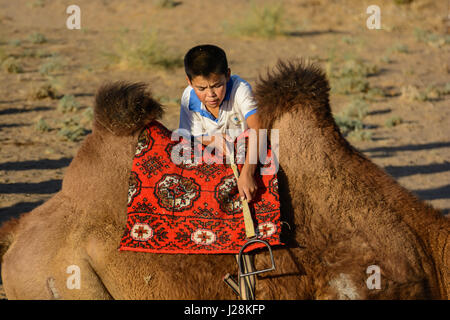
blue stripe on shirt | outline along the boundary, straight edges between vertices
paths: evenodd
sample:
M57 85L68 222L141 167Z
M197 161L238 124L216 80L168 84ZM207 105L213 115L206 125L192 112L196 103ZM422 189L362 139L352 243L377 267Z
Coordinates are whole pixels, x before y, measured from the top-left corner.
M201 102L197 95L196 96L195 92L193 88L190 93L189 104L189 110L200 113L203 117L206 117L216 122L219 120L215 118L206 110L201 109Z
M245 114L244 119L245 117L245 120L250 116L257 112L257 109L252 109L254 110L251 110Z
M227 83L226 93L224 99L224 101L226 101L230 99L231 94L233 86L234 82L233 84L235 78L240 78L236 75L232 75L234 76L231 76L229 81Z

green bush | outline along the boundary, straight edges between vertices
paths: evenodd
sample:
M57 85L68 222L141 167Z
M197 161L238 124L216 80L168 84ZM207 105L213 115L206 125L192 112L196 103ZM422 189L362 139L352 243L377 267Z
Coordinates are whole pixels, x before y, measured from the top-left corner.
M0 50L0 64L2 64L9 56L1 47Z
M22 66L18 60L14 58L11 57L6 59L2 62L2 69L7 72L10 73L23 73L24 71Z
M35 127L35 129L40 132L47 132L51 130L51 129L47 122L42 118L41 118L36 122Z
M332 92L343 94L352 94L356 93L367 92L370 88L369 81L365 78L375 75L380 71L376 65L364 63L361 59L351 59L344 62L336 62L333 57L327 66L327 72L330 79Z
M346 109L342 113L345 117L354 118L358 120L363 120L366 116L368 112L368 107L367 103L363 100L359 98L355 98L347 105Z
M381 56L379 60L382 62L389 64L392 63L392 60L389 54L385 53L387 54L385 54L382 56Z
M365 100L375 100L375 98L380 97L386 97L387 95L385 91L381 88L377 87L370 87L367 92L365 92L363 97L364 97Z
M49 59L41 65L39 69L39 73L42 75L49 75L53 72L60 70L62 67L61 61L59 59L53 58L51 59Z
M183 66L183 61L181 55L177 54L171 54L169 49L158 39L156 31L142 33L137 41L131 42L128 35L123 35L116 41L117 45L112 52L103 52L104 56L108 58L111 62L122 66L136 68L149 68L157 66L167 69L170 69Z
M447 82L441 90L441 92L443 95L447 95L450 94L450 82Z
M250 10L244 14L243 18L232 24L225 22L224 27L225 30L228 34L236 36L252 36L270 38L280 35L285 34L285 25L284 8L282 3L261 5L253 3L252 1Z
M396 44L388 48L386 51L387 54L396 53L404 53L406 54L410 52L410 51L407 45L399 43Z
M423 90L419 90L416 86L411 85L405 86L401 88L401 98L411 102L414 101L418 101L422 102L426 101L439 100L445 95L450 93L450 84L448 83L442 87L436 86L434 85L430 85Z
M176 7L179 2L172 0L157 0L155 4L156 4L157 7L164 8L172 8Z
M369 81L362 77L343 77L341 78L336 78L332 80L332 87L331 89L333 93L348 94L352 94L364 92L368 91L370 87Z
M94 117L94 112L92 107L89 107L82 113L84 121L88 122L92 122L92 121Z
M73 95L64 95L60 100L57 107L58 110L63 113L71 112L79 110L80 106Z
M350 132L353 131L362 130L363 128L363 122L360 120L344 116L345 115L335 115L334 118L336 122L342 133L342 134L346 135Z
M20 39L12 39L14 40L10 40L9 43L12 46L18 47L21 46L22 42Z
M363 119L367 116L368 112L368 107L367 103L363 100L359 98L356 98L351 101L343 111L338 114L334 116L335 121L343 135L353 139L362 140L371 140L372 133L364 130L364 126Z
M424 30L420 28L415 28L414 30L414 34L416 41L425 43L430 45L431 46L439 48L445 45L446 45L450 44L450 35L441 35L433 33L429 31Z
M401 117L397 116L393 116L385 121L385 126L389 128L396 126L402 123L403 123L403 119Z
M42 34L38 32L34 32L36 33L32 33L28 38L33 44L42 44L47 42L47 38Z
M34 100L39 100L47 98L55 99L57 95L57 91L54 86L50 83L46 83L38 87L33 87L31 90L30 94L30 98Z
M77 141L87 133L87 130L81 126L80 126L79 122L77 118L67 118L69 119L64 119L63 122L62 127L59 129L58 134L62 137L70 141Z
M44 0L33 0L35 1L31 1L27 2L27 6L31 8L42 8L46 5L45 4Z
M394 0L394 3L398 5L410 4L414 1L412 0Z
M360 141L368 141L372 140L372 132L370 132L366 130L356 130L351 132L350 132L348 136L350 139L354 139Z

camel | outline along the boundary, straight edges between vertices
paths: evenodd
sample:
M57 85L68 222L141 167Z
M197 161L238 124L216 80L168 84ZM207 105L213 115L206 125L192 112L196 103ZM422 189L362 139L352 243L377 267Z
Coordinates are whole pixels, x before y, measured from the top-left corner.
M421 201L349 144L340 132L332 116L329 103L329 83L323 71L318 65L300 60L282 61L258 79L254 92L262 128L279 129L279 162L278 181L282 218L286 222L282 234L285 245L273 248L277 270L257 276L255 295L257 299L449 299L449 242L450 222L441 212ZM3 284L8 299L231 299L238 298L222 279L226 273L237 273L235 255L161 254L117 251L125 227L128 185L132 161L141 127L162 116L162 106L152 98L149 88L143 83L116 82L104 85L97 91L92 132L86 137L66 172L61 190L45 203L19 218L6 222L0 230L0 250ZM69 266L79 267L80 286L75 288L67 285ZM271 264L267 250L255 253L255 265L259 270ZM372 277L378 275L378 285L370 285Z

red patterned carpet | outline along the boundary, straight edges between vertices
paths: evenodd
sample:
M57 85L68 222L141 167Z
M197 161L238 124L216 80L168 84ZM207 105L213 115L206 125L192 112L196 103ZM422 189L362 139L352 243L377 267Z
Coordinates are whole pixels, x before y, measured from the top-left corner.
M131 170L128 197L128 215L126 229L120 244L120 250L160 253L209 254L230 253L237 253L246 240L242 208L237 187L237 181L229 164L206 163L215 155L203 154L203 161L198 164L184 162L178 159L183 155L182 151L190 147L190 159L195 159L194 145L181 138L175 142L171 140L172 132L157 121L153 121L141 132ZM258 175L258 193L256 199L249 203L258 237L274 245L280 245L280 208L276 175ZM246 251L251 251L263 245L258 243L247 247ZM205 147L197 143L198 150L204 151ZM175 158L170 158L174 147L178 151L173 153ZM272 155L268 146L268 158ZM243 166L238 164L239 171Z

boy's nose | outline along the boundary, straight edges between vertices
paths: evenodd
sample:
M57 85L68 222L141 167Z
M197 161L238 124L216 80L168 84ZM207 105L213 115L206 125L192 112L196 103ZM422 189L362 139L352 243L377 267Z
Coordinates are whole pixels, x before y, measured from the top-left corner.
M215 91L213 89L209 89L207 92L209 97L215 97L216 95Z

